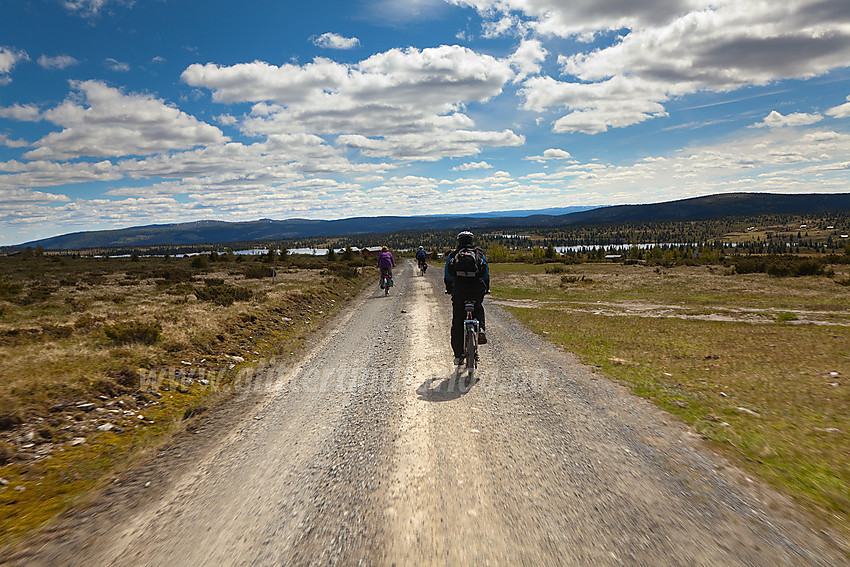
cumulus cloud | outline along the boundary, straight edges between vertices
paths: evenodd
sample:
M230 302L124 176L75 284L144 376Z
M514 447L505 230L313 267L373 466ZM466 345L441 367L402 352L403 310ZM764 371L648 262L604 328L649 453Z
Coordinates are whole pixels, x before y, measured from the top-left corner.
M827 115L837 118L845 118L850 117L850 102L848 102L843 104L829 109L826 112ZM850 96L848 96L846 100L850 101Z
M41 55L38 60L38 64L45 69L63 69L80 63L75 58L67 55L62 55L50 57L45 55Z
M0 134L0 145L12 148L18 148L30 146L29 142L22 140L11 139L1 133Z
M545 149L542 155L537 155L527 156L523 158L524 160L533 161L544 163L551 160L570 160L572 157L570 153L562 149L554 148Z
M510 61L512 65L516 70L516 76L513 82L520 82L530 75L539 74L541 69L541 64L545 59L548 53L539 40L528 39L522 41L515 53L511 56Z
M702 90L720 92L791 78L810 78L847 65L850 55L850 13L845 0L788 0L777 4L753 0L652 0L641 2L581 0L567 3L556 0L449 0L455 4L473 7L485 18L485 25L498 25L525 34L518 26L527 26L540 37L591 39L605 33L614 40L608 45L559 56L558 61L567 80L531 76L523 85L524 108L538 110L563 109L567 112L553 123L555 132L582 132L591 134L635 124L654 117L665 116L664 104L670 99Z
M73 82L69 83L76 93L59 106L44 111L42 115L45 120L62 127L62 131L50 133L33 144L36 148L23 156L30 159L68 160L84 156L97 157L111 157L129 155L141 155L185 149L199 145L223 143L227 140L218 128L202 122L150 95L126 94L99 81Z
M344 64L321 58L304 65L287 64L279 66L256 62L225 67L212 64L193 64L183 72L182 78L188 85L212 89L214 100L222 103L241 102L256 103L241 125L246 132L253 134L308 132L320 135L337 136L337 145L358 150L371 157L432 161L444 157L457 157L477 154L481 145L519 145L524 138L508 130L499 132L476 130L474 122L462 110L467 103L484 102L501 93L503 87L513 76L510 63L460 46L442 46L428 49L394 49L374 55L356 64Z
M467 171L472 170L491 169L493 166L485 161L478 162L470 162L459 165L452 168L453 171Z
M574 36L585 39L590 39L601 31L641 27L668 23L678 15L689 11L702 9L711 4L708 0L644 0L637 2L626 0L579 0L566 3L556 0L447 0L452 4L473 7L485 18L485 26L492 21L502 22L503 33L508 33L512 29L503 22L510 19L521 34L528 27L541 35L552 35L564 37ZM525 18L516 17L520 12Z
M783 115L777 111L773 110L767 115L762 122L755 123L752 127L766 127L773 128L803 126L810 125L823 120L823 116L817 113L810 114L804 113L791 113L787 115Z
M6 47L0 46L0 85L8 84L12 79L8 76L11 72L15 65L21 61L28 61L29 57L26 52Z
M9 107L0 107L0 117L13 119L20 121L28 121L33 122L41 120L40 109L33 105L24 105L16 104Z
M112 58L106 58L105 62L108 68L113 71L126 72L130 70L129 64L125 62L118 61Z
M335 33L328 32L318 36L311 37L311 40L315 45L322 48L347 50L356 48L361 44L357 37L348 38Z

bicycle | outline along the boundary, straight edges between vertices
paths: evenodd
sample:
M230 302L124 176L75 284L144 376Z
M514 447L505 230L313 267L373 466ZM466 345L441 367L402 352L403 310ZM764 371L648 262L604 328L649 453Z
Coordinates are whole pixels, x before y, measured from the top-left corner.
M465 301L464 306L465 306L466 318L464 321L464 356L468 373L468 379L472 381L479 359L478 350L479 322L473 315L475 308L475 301Z
M386 297L389 293L389 288L393 286L393 280L391 276L387 275L382 275L381 280L380 287L384 289Z
M428 267L426 262L424 260L419 262L419 266L420 276L424 276Z

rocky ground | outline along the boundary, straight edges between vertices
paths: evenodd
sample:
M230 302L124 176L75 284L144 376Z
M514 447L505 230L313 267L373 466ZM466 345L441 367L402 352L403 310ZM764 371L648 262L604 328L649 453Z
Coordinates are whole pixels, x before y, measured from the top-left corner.
M474 384L454 368L448 343L449 301L443 294L439 269L420 277L408 263L396 275L396 286L386 298L376 285L351 304L298 363L247 384L239 396L197 418L184 435L140 467L118 476L109 488L0 560L9 565L225 565L428 564L451 565L837 565L850 563L847 543L836 535L817 530L794 504L712 454L690 430L534 335L492 303L488 307L488 338Z

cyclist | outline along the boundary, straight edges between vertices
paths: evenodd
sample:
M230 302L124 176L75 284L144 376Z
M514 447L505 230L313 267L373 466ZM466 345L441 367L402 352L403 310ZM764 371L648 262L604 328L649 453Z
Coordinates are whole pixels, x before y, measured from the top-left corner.
M384 289L384 276L387 276L387 282L391 287L392 275L392 269L395 265L393 256L387 246L383 246L378 258L378 266L381 272L381 280L380 287Z
M488 265L483 250L474 246L474 235L470 232L464 231L458 234L456 249L448 255L444 272L445 291L452 295L453 314L452 318L451 339L455 365L462 364L464 351L463 321L466 317L465 301L475 301L475 309L473 315L479 322L479 344L487 344L485 330L485 315L482 301L489 288L490 281Z
M427 257L427 252L425 251L423 246L419 246L419 247L416 253L416 257L420 270L424 273L427 269L427 265L426 261Z

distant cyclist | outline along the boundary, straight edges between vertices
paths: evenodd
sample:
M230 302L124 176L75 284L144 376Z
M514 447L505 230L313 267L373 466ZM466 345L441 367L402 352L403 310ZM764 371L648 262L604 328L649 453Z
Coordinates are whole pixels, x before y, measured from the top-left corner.
M427 265L426 261L427 257L427 252L425 251L423 246L419 246L419 247L416 253L416 258L418 262L419 268L422 272L424 274L427 269Z
M452 295L453 311L451 333L451 344L454 355L454 364L462 364L464 353L463 321L466 317L465 301L475 301L475 309L472 315L480 322L479 344L487 344L485 330L485 315L482 301L489 288L490 281L488 265L483 250L474 246L474 235L466 230L457 235L457 245L455 250L449 254L445 265L444 278L447 293Z
M384 278L386 275L388 285L392 286L392 269L395 265L394 259L392 254L389 250L387 246L383 246L378 258L378 266L381 272L381 282L380 287L384 289Z

